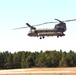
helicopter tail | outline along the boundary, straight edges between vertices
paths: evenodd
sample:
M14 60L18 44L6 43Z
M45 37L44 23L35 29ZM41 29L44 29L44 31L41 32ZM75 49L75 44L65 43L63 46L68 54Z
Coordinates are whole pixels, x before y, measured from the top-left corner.
M37 29L33 26L32 26L28 23L25 24L32 29L36 30L34 29Z

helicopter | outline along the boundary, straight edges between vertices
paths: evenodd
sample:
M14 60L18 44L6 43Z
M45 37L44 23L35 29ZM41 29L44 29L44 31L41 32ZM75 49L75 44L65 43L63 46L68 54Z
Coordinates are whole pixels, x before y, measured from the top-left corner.
M58 22L45 22L45 23L37 24L37 25L34 25L33 26L28 23L25 24L30 28L30 30L29 33L27 35L31 37L40 37L41 40L43 38L44 39L47 36L49 37L49 36L57 36L58 39L59 37L65 36L64 32L67 30L66 23L64 22L75 21L76 19L72 19L72 20L65 20L65 21L62 21L58 19L55 19L56 21L58 21ZM57 23L57 24L55 24L55 27L53 29L47 29L46 27L45 29L37 29L35 26L40 26L40 25L48 24L48 23ZM20 28L16 28L14 29L15 30L15 29L23 29L23 28L27 28L27 27L20 27ZM58 23L59 22L59 23Z

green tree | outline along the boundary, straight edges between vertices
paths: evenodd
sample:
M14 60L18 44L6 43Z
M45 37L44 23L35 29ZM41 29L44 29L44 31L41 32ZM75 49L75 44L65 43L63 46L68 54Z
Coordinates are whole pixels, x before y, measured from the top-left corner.
M58 67L59 66L59 62L60 62L62 56L62 52L58 52L60 51L52 50L54 51L46 51L45 53L48 63L49 64L46 66L50 67Z
M26 58L25 65L26 68L30 68L34 66L35 65L34 60L34 58L32 54L31 54Z
M59 64L61 57L60 52L59 52L55 50L53 52L52 50L50 54L52 65L52 67L58 67L59 65Z
M27 61L26 60L29 55L33 53L27 51L27 52L22 51L22 55L21 62L21 66L22 68L26 68L26 63Z
M21 68L21 64L22 52L19 51L19 52L16 53L16 51L13 55L13 68Z
M63 53L62 57L59 63L59 66L62 67L68 67L67 56L66 58L67 54L68 53L64 52Z
M0 69L5 69L20 68L25 68L40 67L69 67L67 66L71 67L75 67L76 65L76 53L75 52L71 50L67 53L65 52L67 51L63 52L61 51L63 50L57 51L55 50L51 51L53 50L48 51L48 50L44 52L43 51L37 52L30 52L26 51L25 53L25 51L21 51L13 53L6 51L2 53L1 51L0 54Z
M4 59L5 61L3 53L1 51L0 53L0 69L4 69Z
M47 60L45 54L41 51L39 55L37 57L35 61L36 66L39 67L47 67Z
M27 56L28 58L29 53L28 52L24 52L23 50L22 54L21 63L21 67L24 68L26 67L26 62L25 64L26 61Z
M67 55L67 59L69 66L70 67L74 67L76 63L75 60L76 62L76 57L75 53L71 50L70 51Z
M7 51L5 51L4 53L3 51L4 59L4 68L9 69L11 69L13 66L13 58L11 53Z

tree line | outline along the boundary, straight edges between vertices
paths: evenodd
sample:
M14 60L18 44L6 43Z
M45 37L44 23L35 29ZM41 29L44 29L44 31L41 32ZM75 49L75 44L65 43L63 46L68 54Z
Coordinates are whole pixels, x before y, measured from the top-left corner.
M41 67L75 67L76 65L76 53L75 52L71 50L68 52L64 51L64 53L62 50L58 51L54 50L53 51L49 50L51 51L46 50L45 52L42 51L38 52L34 51L36 52L25 51L27 52L23 51L21 51L12 53L7 51L3 52L0 52L0 69L13 69L22 68L26 68Z

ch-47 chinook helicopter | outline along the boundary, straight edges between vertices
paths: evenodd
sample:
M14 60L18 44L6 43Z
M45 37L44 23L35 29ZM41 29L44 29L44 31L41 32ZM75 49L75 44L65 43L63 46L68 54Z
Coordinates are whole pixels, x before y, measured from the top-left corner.
M60 37L65 36L64 32L67 30L66 23L64 22L75 21L76 19L69 20L61 21L58 19L54 19L56 20L60 23L56 24L54 28L52 29L48 28L50 29L45 28L47 29L36 29L36 27L34 27L34 26L38 26L50 23L58 23L56 22L47 22L40 24L35 25L31 26L33 25L31 25L28 23L25 24L30 28L29 34L28 32L28 36L29 36L33 37L31 36L36 37L40 37L40 39L45 38L47 36L57 36L57 38ZM17 29L21 29L26 28L28 27L22 27L18 28L14 28Z

